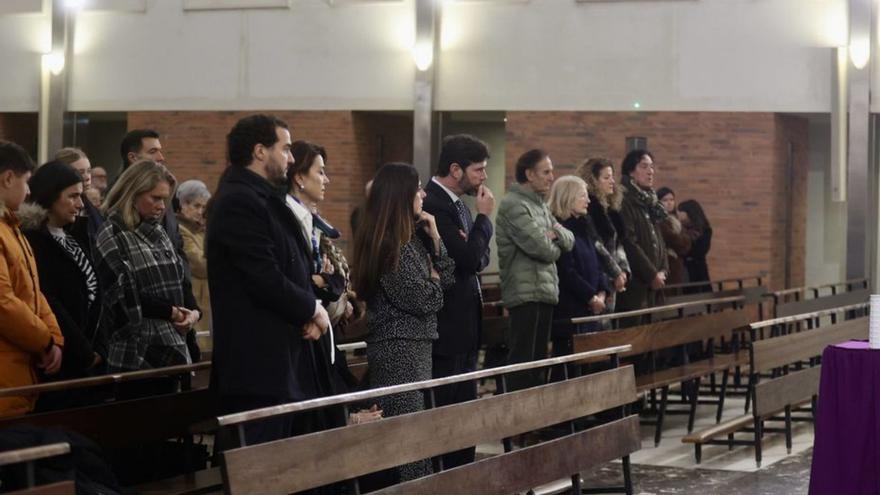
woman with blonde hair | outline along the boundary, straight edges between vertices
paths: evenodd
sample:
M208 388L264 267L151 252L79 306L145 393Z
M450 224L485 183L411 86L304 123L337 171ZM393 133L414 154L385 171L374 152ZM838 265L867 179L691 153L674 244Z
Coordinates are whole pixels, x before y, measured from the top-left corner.
M107 362L109 372L127 371L190 363L191 357L187 347L186 336L201 316L194 301L185 301L183 286L186 269L161 224L177 181L164 165L146 159L129 167L121 175L107 195L103 210L107 219L98 234L95 252L95 266L104 293L101 329L106 335L108 351Z
M554 310L554 323L551 334L554 357L572 353L572 335L597 330L601 327L598 323L572 324L565 321L572 318L602 314L606 308L605 301L609 291L607 278L601 267L595 246L595 240L588 213L589 197L585 181L575 175L562 176L554 182L550 190L548 201L549 208L560 224L574 234L574 246L571 251L562 253L556 262L556 266L559 277L559 301Z
M604 271L609 281L610 291L606 304L608 312L613 312L615 305L614 293L624 291L631 274L630 268L624 248L625 230L620 211L622 194L614 179L614 167L611 161L605 158L591 158L582 162L575 173L588 183L589 201L588 212L597 235L596 248Z

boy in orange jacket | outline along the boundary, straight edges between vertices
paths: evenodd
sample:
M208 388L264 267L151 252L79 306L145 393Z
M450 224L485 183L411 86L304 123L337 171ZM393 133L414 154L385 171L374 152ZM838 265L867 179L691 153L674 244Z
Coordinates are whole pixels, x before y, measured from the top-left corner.
M27 182L36 166L28 155L19 145L0 140L0 389L37 384L37 368L42 369L45 374L54 374L60 369L62 358L61 346L64 342L57 321L40 289L35 259L27 240L21 232L15 212L29 193ZM0 418L24 414L32 410L36 401L36 395L0 397Z

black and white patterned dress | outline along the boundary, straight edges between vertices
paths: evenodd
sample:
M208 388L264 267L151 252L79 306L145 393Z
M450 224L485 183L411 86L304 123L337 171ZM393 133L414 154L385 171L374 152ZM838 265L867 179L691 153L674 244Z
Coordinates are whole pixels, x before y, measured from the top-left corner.
M443 306L443 291L454 283L454 263L441 243L440 256L434 257L433 264L440 276L440 282L430 278L429 251L418 237L413 237L401 250L398 269L381 275L379 292L368 302L367 321L369 331L367 353L371 387L380 387L432 379L432 342L438 338L436 314ZM386 417L424 410L423 392L415 391L384 397L377 402ZM399 467L400 481L406 481L430 474L431 468L428 459Z

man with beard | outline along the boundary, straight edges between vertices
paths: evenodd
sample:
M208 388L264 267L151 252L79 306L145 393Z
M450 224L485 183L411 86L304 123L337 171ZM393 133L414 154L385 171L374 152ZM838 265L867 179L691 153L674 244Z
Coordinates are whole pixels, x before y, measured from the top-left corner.
M285 123L271 116L254 115L238 121L227 136L229 165L222 177L208 216L206 247L211 304L214 309L214 348L211 386L217 395L222 413L231 413L317 397L325 390L327 375L319 371L325 358L316 343L329 327L328 315L311 290L311 266L301 228L277 187L285 184L285 170L292 164L290 131ZM309 419L286 416L246 425L245 436L248 444L265 442L314 429Z
M455 284L444 292L444 306L438 314L438 337L433 346L433 377L438 378L476 370L482 315L480 288L477 274L489 264L489 242L494 231L489 217L495 206L495 198L484 183L487 179L486 169L489 156L487 145L473 136L461 134L446 137L443 142L436 174L424 189L426 194L422 208L435 217L440 236L450 256L455 262ZM437 388L435 398L438 406L477 399L476 382L468 382ZM447 469L474 461L475 448L468 449L444 455L444 466ZM459 198L464 195L476 196L476 218Z

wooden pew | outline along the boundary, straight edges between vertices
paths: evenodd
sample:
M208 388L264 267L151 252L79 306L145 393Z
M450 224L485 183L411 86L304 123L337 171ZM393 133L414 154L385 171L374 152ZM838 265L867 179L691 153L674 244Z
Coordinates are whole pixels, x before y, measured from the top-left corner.
M228 450L221 455L225 494L286 494L347 480L353 480L360 476L479 444L511 437L526 432L566 422L611 409L621 413L621 419L582 431L574 431L562 438L516 450L506 449L504 454L385 489L374 493L511 493L563 478L571 478L580 494L579 471L603 462L623 457L624 485L619 491L632 493L628 455L640 448L638 417L623 414L623 407L636 399L635 384L632 367L626 366L536 387L362 424L358 424L267 443ZM585 358L606 359L628 350L628 345L615 348L480 371L467 374L284 405L217 418L219 426L237 428L247 422L283 414L347 404L403 391L422 390L427 392L436 386L494 376L500 377L513 372L574 362Z
M818 390L820 366L800 367L802 361L817 361L826 346L850 340L867 338L868 330L867 318L858 318L829 326L756 341L751 344L749 354L752 413L729 419L710 428L683 437L681 442L694 444L697 464L701 462L703 445L710 444L727 445L730 450L735 445L754 445L757 466L760 467L762 458L762 440L764 432L785 432L787 448L790 454L792 441L791 425L793 408L805 403L814 403ZM764 422L784 413L785 426L783 430L764 428ZM751 432L755 437L750 440L736 439L734 434L741 431ZM777 376L763 381L761 375L774 371ZM801 318L812 318L815 314L805 314ZM725 435L727 440L715 440Z
M733 342L736 329L749 325L749 315L744 310L733 310L654 323L618 330L610 330L580 334L573 337L574 352L583 352L616 345L629 344L633 348L621 357L649 354L652 365L649 372L636 376L637 391L640 393L659 389L661 393L655 425L655 445L660 444L664 418L666 413L669 389L671 385L684 382L692 382L694 386L690 395L688 431L692 431L698 400L701 378L722 373L722 385L717 403L716 422L721 419L730 371L747 362L744 353L714 354L714 343L722 339ZM671 368L656 370L653 365L653 357L657 352L672 348L681 348L684 364ZM687 362L684 346L694 342L705 343L710 357L699 361Z
M0 452L0 468L13 465L24 463L25 473L28 487L24 489L8 492L11 495L75 495L75 485L73 481L66 481L37 486L35 479L35 464L40 460L70 453L70 445L64 442Z
M756 275L741 277L707 281L695 282L687 282L676 284L670 284L661 289L661 293L666 297L680 295L690 289L697 289L699 293L707 294L713 292L722 292L728 289L742 289L747 287L747 285L762 286L768 273L764 271Z
M58 427L79 433L94 441L105 450L113 450L154 443L169 439L184 438L186 444L192 444L192 426L215 416L214 405L207 387L189 389L189 383L193 373L207 371L211 363L198 363L157 369L115 374L96 377L47 383L26 387L0 389L0 397L7 396L27 395L62 390L87 390L93 387L106 387L110 385L135 384L140 381L161 378L180 377L182 391L175 393L142 397L128 400L114 400L87 406L25 415L17 417L0 419L0 428L26 424L41 427ZM176 486L187 483L185 479L173 479L166 482L167 493L176 493Z
M868 279L863 278L859 279L853 279L835 283L812 286L808 286L786 289L772 292L767 294L767 297L772 299L774 308L773 317L778 317L785 316L776 312L776 308L783 305L795 302L807 301L809 295L811 299L819 299L823 297L832 296L849 292L869 289L870 283ZM793 314L799 314L795 312Z
M781 304L775 308L775 316L778 318L831 309L838 307L866 302L869 298L870 294L870 289L859 289L851 291L812 299L804 300Z

